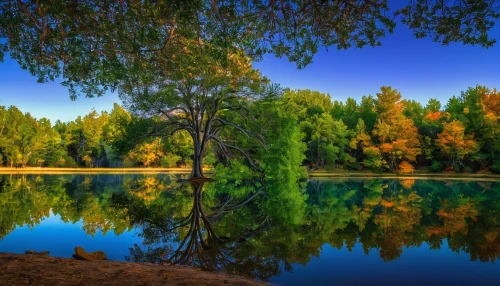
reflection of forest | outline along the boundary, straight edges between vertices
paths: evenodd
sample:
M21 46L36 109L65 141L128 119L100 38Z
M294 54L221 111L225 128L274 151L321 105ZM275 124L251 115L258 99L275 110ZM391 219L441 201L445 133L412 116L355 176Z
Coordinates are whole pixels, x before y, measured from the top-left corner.
M112 231L118 234L133 228L139 228L144 244L131 247L129 260L191 264L215 271L222 271L265 280L291 268L292 263L307 264L311 257L320 255L321 246L327 243L334 247L352 249L357 242L367 252L376 250L384 261L397 259L406 247L428 244L432 249L439 249L445 240L453 251L465 251L474 260L486 262L500 258L500 183L486 182L387 180L362 180L310 181L304 190L292 184L268 183L265 190L248 182L223 180L203 185L177 184L176 177L160 175L28 176L0 176L0 239L19 226L26 225L33 227L52 213L59 214L64 221L71 222L82 220L85 231L90 234Z

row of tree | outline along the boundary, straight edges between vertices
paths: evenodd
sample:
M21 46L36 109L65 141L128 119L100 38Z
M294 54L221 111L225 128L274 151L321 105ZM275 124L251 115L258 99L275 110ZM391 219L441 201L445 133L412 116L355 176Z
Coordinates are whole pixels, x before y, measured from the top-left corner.
M271 170L277 175L283 175L282 170L296 169L301 164L314 168L385 171L396 172L412 172L416 169L468 171L500 171L500 152L500 93L482 86L467 89L458 96L451 97L444 108L437 99L430 99L425 106L414 100L405 100L397 90L384 86L376 96L363 96L360 103L350 97L344 102L332 101L328 94L307 90L285 90L283 95L256 100L246 105L253 118L251 122L245 117L230 117L236 126L244 127L246 132L235 133L230 130L216 133L223 145L211 141L203 154L205 165L230 164L223 153L242 162L259 163L259 168ZM193 140L188 132L182 131L169 136L140 137L152 133L144 130L154 125L132 115L116 103L112 111L98 113L93 110L88 114L73 121L65 123L58 121L53 125L45 118L37 120L28 113L24 114L14 106L8 108L0 107L0 159L3 166L69 166L108 167L155 166L172 167L186 162L188 166L193 156ZM266 144L258 144L256 139L261 135ZM163 122L162 115L150 119L154 121ZM230 146L237 153L232 153L224 146ZM239 150L244 150L243 156L236 156Z
M398 90L384 86L376 96L363 96L360 103L349 97L345 102L331 101L329 95L307 90L290 91L285 94L284 98L290 106L289 110L298 115L300 129L304 135L303 141L307 144L306 159L311 168L330 168L341 167L354 170L369 169L376 171L412 172L416 169L470 171L491 170L500 173L500 126L498 122L500 118L500 93L482 86L477 86L462 92L460 96L452 96L444 107L435 99L430 99L425 106L414 100L404 100Z
M177 153L186 156L186 151L182 149L182 136L177 136L166 141L156 140L149 140L122 154L118 155L113 150L112 145L115 139L121 136L121 130L131 118L130 114L116 103L111 113L104 111L99 113L93 110L83 118L79 116L76 120L64 123L58 120L52 125L47 118L37 119L26 113L22 113L15 105L7 108L0 106L0 165L12 167L40 166L59 167L75 167L79 166L98 167L164 166L169 167L174 165L181 158L167 152L174 148ZM174 147L168 149L173 141L177 142Z

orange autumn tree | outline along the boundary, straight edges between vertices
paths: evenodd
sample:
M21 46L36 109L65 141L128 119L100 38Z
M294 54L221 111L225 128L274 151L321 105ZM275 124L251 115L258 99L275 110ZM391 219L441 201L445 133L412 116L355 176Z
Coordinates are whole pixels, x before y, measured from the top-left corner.
M484 126L485 128L482 134L485 139L483 145L488 147L486 149L490 155L491 160L495 163L490 168L496 172L500 172L500 92L494 89L481 94L481 101L482 109L484 113Z
M500 116L500 92L499 92L495 89L492 90L487 92L483 94L481 94L481 104L486 117L496 122L497 122Z
M471 135L466 136L464 132L465 128L461 122L457 120L454 120L448 123L444 122L443 125L443 131L438 134L438 139L436 139L436 143L441 149L443 153L445 153L449 160L449 164L454 167L455 170L458 170L463 165L462 161L464 157L476 151L477 149L477 144Z
M403 114L404 104L401 100L401 95L397 90L390 87L382 86L381 93L377 93L377 109L380 115L372 134L379 140L378 148L383 156L388 168L392 171L397 171L406 173L413 172L414 168L411 163L416 161L416 156L421 153L418 135L418 129L414 126L414 122Z

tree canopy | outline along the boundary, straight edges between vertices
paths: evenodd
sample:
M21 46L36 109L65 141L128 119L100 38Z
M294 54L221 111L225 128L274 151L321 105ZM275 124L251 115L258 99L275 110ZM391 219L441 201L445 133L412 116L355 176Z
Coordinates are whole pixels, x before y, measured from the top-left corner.
M412 30L417 38L430 37L435 41L445 44L458 42L488 47L497 42L487 34L494 26L500 15L498 0L461 1L416 0L407 2L398 9L391 10L386 0L368 1L355 0L339 1L284 0L280 1L249 0L239 1L230 0L146 1L112 1L90 0L71 1L59 0L35 1L21 1L1 0L0 6L0 61L6 53L43 82L61 77L71 96L85 95L89 97L102 95L108 90L113 90L134 79L135 83L154 80L152 77L165 79L175 65L175 55L182 53L186 40L208 43L221 49L222 54L228 54L235 49L244 51L249 56L257 58L266 53L284 56L301 67L310 63L318 48L334 46L338 49L380 45L384 36L392 32L396 24L396 15Z

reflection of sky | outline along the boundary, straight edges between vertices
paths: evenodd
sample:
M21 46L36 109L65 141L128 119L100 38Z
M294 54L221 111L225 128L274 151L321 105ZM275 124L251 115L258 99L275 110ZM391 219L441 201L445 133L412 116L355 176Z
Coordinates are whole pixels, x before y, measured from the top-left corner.
M444 241L440 250L431 250L427 244L423 243L421 247L404 248L401 256L396 260L385 262L380 258L378 251L372 249L366 256L360 243L355 244L351 252L344 247L339 250L325 243L319 257L313 257L307 265L293 264L293 272L284 272L281 276L272 278L269 282L285 285L500 285L500 263L486 263L470 261L470 256L465 252L455 253L449 249L446 241ZM19 227L0 241L0 252L23 253L30 248L36 251L50 250L52 256L68 257L72 255L74 246L78 245L89 251L104 250L110 260L124 260L124 256L129 254L128 248L141 241L134 230L117 236L111 231L104 235L98 233L94 237L86 234L82 228L82 222L72 223L65 223L61 220L59 215L51 215L31 230L28 226Z
M61 220L60 216L51 214L51 216L42 221L40 224L31 229L27 226L19 227L1 240L0 241L0 252L23 253L27 250L44 251L49 249L51 256L66 257L70 257L74 252L74 246L80 246L88 251L103 250L107 255L108 259L115 260L124 260L124 256L129 254L128 248L133 246L134 243L141 242L134 230L122 233L120 236L115 235L113 231L108 231L104 236L99 232L92 236L85 233L82 227L82 222L80 221L74 224L70 222L66 223Z
M500 285L500 263L486 263L470 261L470 256L464 252L456 253L450 250L445 240L440 250L431 250L425 242L418 248L404 248L401 256L396 260L385 262L379 257L378 251L372 250L366 256L360 243L356 244L350 253L345 247L339 250L325 244L319 258L315 257L305 266L294 264L292 273L285 272L281 276L272 278L270 282L285 285L420 285Z

